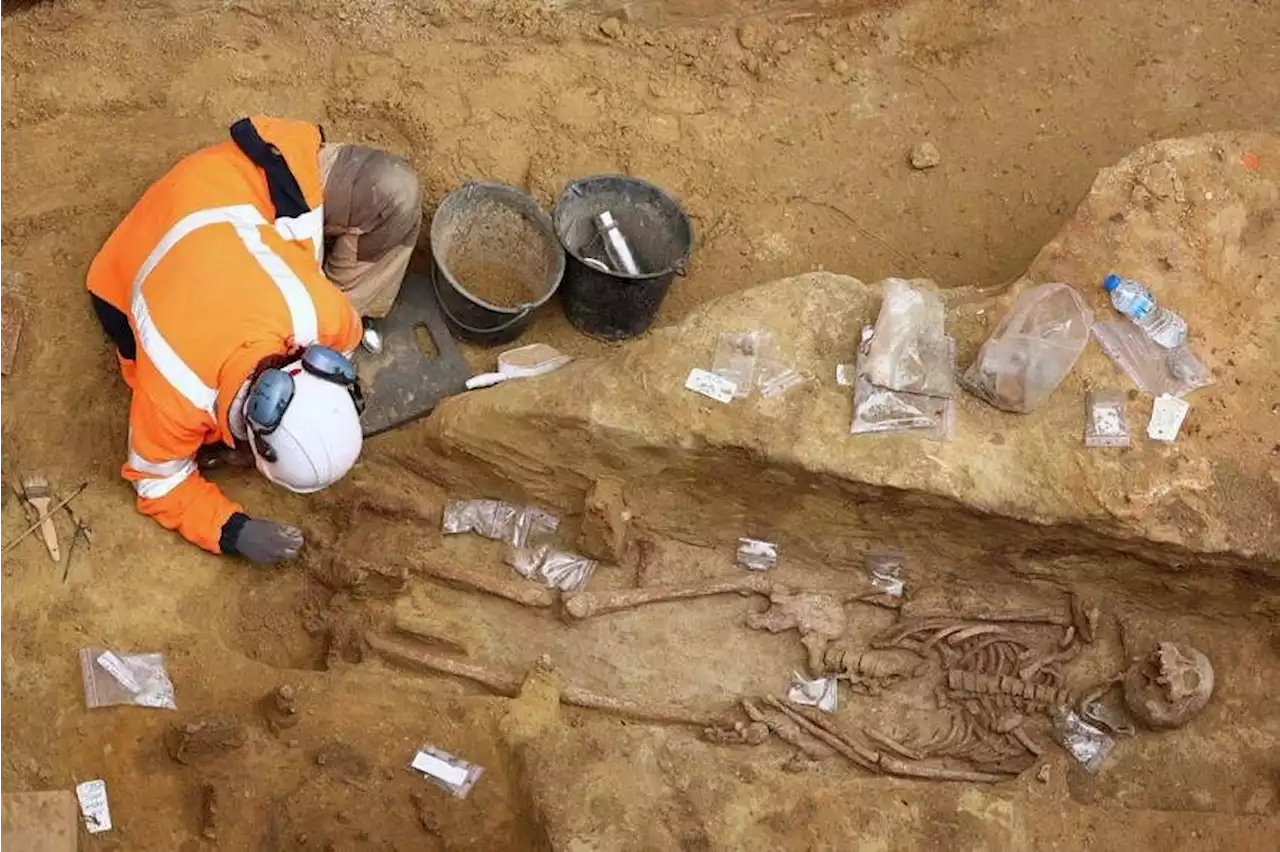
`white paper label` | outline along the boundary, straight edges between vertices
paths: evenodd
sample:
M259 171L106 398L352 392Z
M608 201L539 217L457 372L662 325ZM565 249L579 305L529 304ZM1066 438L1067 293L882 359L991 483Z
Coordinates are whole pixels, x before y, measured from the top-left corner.
M104 651L97 659L98 665L114 678L123 688L136 695L142 691L142 687L124 661L110 651Z
M94 834L110 830L112 825L107 798L105 780L94 780L78 784L76 788L76 794L85 825L89 833Z
M888 596L895 597L902 597L904 592L905 584L903 580L898 578L873 578L872 585L876 587L880 592Z
M836 381L839 386L846 387L853 387L856 377L856 364L836 364Z
M1189 403L1179 398L1167 394L1163 394L1156 398L1148 428L1148 437L1154 440L1169 442L1175 441L1190 407Z
M838 680L833 677L822 678L811 680L807 679L797 672L793 672L791 688L788 693L788 700L793 703L808 706L813 706L826 713L835 713L838 705Z
M447 762L424 751L419 751L415 756L411 764L412 768L424 774L432 776L453 787L457 787L467 780L468 772L466 768L453 766Z
M758 571L765 571L775 566L778 559L778 547L776 543L748 538L738 538L739 546L737 552L737 564L749 570Z
M905 583L901 576L902 565L900 556L892 553L875 553L868 556L867 565L870 576L870 585L881 593L893 597L902 597L905 589Z
M695 368L690 373L686 381L685 388L722 403L728 403L733 400L737 385L732 381L705 370Z

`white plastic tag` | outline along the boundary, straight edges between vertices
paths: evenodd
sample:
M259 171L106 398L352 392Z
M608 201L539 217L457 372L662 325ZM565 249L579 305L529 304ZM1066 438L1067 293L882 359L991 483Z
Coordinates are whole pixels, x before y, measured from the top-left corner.
M120 686L135 695L141 692L143 688L125 663L117 655L110 651L105 651L95 659L99 666L114 678Z
M94 780L78 784L76 788L76 794L86 829L92 835L110 830L112 825L107 798L105 780Z
M737 385L732 381L705 370L695 368L690 373L685 384L685 388L722 403L728 403L733 400Z
M412 768L422 773L433 777L452 787L459 787L467 780L468 772L467 768L455 766L424 751L419 751L415 755L411 764Z
M842 387L851 387L855 384L856 376L856 364L837 364L835 373L837 384Z
M1163 394L1156 398L1148 428L1148 437L1154 440L1169 442L1175 441L1190 407L1189 403L1179 398L1167 394Z

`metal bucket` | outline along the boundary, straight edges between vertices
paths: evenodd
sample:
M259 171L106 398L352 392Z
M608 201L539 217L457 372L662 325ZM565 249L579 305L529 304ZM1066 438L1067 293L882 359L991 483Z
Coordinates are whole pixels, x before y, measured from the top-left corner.
M516 339L528 325L535 310L554 296L564 275L565 259L549 216L530 196L508 185L470 181L445 197L434 214L431 225L432 280L444 315L460 336L483 345L497 345ZM493 294L495 286L512 298L497 299Z

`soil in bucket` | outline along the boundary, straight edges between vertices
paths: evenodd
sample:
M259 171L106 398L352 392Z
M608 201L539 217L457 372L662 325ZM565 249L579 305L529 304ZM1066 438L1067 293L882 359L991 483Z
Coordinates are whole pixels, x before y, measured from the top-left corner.
M555 256L547 251L545 238L536 225L519 211L491 200L480 200L467 218L458 221L457 230L449 239L445 263L454 279L473 296L494 306L513 308L536 301L544 295L555 261Z

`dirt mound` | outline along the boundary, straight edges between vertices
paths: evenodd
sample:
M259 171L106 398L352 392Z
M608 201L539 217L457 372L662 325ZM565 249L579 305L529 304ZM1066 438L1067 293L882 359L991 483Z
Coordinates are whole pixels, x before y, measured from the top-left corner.
M1223 568L1222 600L1240 602L1235 582L1254 576L1270 589L1280 580L1280 536L1270 518L1280 501L1280 485L1272 474L1275 379L1272 353L1280 339L1280 307L1256 296L1280 236L1274 216L1280 187L1273 175L1248 168L1253 157L1280 161L1280 137L1264 134L1231 134L1153 144L1102 174L1074 217L1013 288L993 300L964 288L949 291L948 330L956 336L963 365L1025 286L1050 281L1075 282L1101 318L1111 311L1097 283L1113 268L1152 282L1158 297L1181 310L1191 326L1190 344L1219 379L1191 397L1193 415L1176 445L1141 440L1121 454L1085 449L1080 436L1085 389L1125 387L1130 383L1094 345L1046 406L1027 416L1009 415L962 396L954 441L937 444L906 438L849 437L850 394L834 382L836 364L852 361L860 329L875 320L880 291L848 277L817 273L764 286L706 306L683 322L606 357L580 361L548 377L446 401L421 435L441 456L441 479L457 459L456 485L476 485L476 461L487 469L486 489L510 488L577 513L593 481L625 471L625 499L637 524L696 544L728 546L740 534L783 539L812 560L858 563L871 542L911 549L922 527L957 551L976 547L973 557L1013 564L1040 557L1070 576L1081 576L1083 557L1177 568L1188 603L1203 595L1214 571ZM807 383L783 398L720 406L683 389L690 368L709 366L721 333L768 328ZM1152 399L1133 396L1128 408L1137 434L1148 418ZM1148 569L1127 575L1134 584L1154 582ZM849 500L855 501L857 525L850 525ZM1098 582L1114 574L1099 565Z
M994 287L1016 278L1064 222L1100 168L1153 139L1239 126L1280 113L1279 23L1268 4L1237 5L1207 19L1202 4L1179 0L1150 15L1107 1L1014 5L985 2L593 3L354 0L3 4L4 269L22 272L26 320L2 393L5 481L40 471L60 490L91 482L74 506L96 535L77 548L65 583L34 537L4 556L4 789L66 788L72 779L106 779L120 848L185 849L212 832L224 848L612 848L811 848L855 838L902 848L1030 847L1211 842L1217 848L1259 848L1275 835L1274 625L1239 610L1272 611L1274 594L1239 561L1269 548L1265 457L1232 436L1265 424L1227 416L1268 398L1247 367L1265 314L1223 305L1242 326L1236 341L1204 354L1223 372L1218 389L1200 392L1178 453L1126 472L1046 467L1038 490L1056 519L1086 518L1046 535L1039 516L996 522L1031 491L1024 473L1004 495L990 471L1023 470L1055 448L1018 442L1018 428L990 429L982 470L957 469L953 494L913 492L918 454L902 460L901 478L839 487L840 467L815 476L810 498L794 466L751 467L748 458L816 452L805 436L843 425L842 400L808 391L793 432L791 402L757 421L760 443L715 444L743 427L708 418L658 445L634 437L634 423L535 412L520 385L491 414L534 438L505 445L502 476L452 419L378 438L348 480L327 494L301 499L231 470L216 479L255 513L304 526L314 559L273 573L205 555L138 515L118 470L126 448L128 394L83 294L84 271L107 235L152 180L248 112L278 113L322 122L330 138L386 147L415 164L432 205L468 178L507 181L550 205L568 179L599 172L634 173L668 189L692 216L697 242L690 276L675 283L657 324L710 335L714 317L698 306L767 281L823 268L874 281L887 274L929 275L948 287ZM619 479L645 557L623 571L604 565L590 581L597 592L724 578L737 571L720 539L747 526L794 531L775 576L804 588L841 589L863 552L882 539L904 538L913 612L1063 609L1063 576L1091 585L1142 647L1171 638L1203 649L1215 665L1215 697L1183 734L1126 741L1100 777L1056 760L1046 786L1027 777L987 791L869 779L831 763L807 773L782 745L710 746L691 727L643 724L552 705L550 685L512 702L462 680L403 671L369 658L365 638L375 633L521 678L547 656L566 687L716 715L740 696L781 691L806 657L793 631L774 635L742 626L758 605L731 595L662 604L577 623L426 577L425 561L512 582L496 545L437 535L443 479L470 454L466 494L516 498L532 492L570 512L603 471ZM1179 198L1180 154L1171 148L1123 223L1093 222L1131 245L1146 227L1225 210L1221 235L1241 225L1239 257L1190 242L1132 257L1192 273L1202 257L1219 260L1223 279L1271 236L1263 218L1232 219L1242 187L1221 207L1191 175ZM76 657L85 644L165 653L180 715L130 708L84 710ZM165 755L165 732L203 718L245 719L245 744L184 767ZM487 770L467 800L454 800L404 768L422 744L443 748ZM638 344L620 372L595 372L590 397L609 400L636 375L651 378L643 393L662 411L676 358ZM579 356L604 353L549 306L528 334ZM873 294L822 276L813 295L848 296L830 326L872 313ZM295 687L299 711L286 727L253 716L282 682ZM1125 656L1106 618L1088 676L1112 673ZM1079 411L1053 408L1040 432L1075 446ZM989 504L956 505L967 473L984 480ZM907 157L924 140L937 146L941 165L916 172ZM615 450L632 459L652 485L602 463ZM5 488L5 535L28 524ZM874 611L850 624L855 637L892 616ZM1273 185L1276 156L1263 152L1255 179ZM1187 548L1191 571L1170 574L1177 546ZM975 341L997 311L965 319ZM1226 327L1228 314L1202 315L1193 328ZM1050 251L1077 257L1068 229ZM448 451L448 466L424 448L427 437ZM842 324L828 354L847 350ZM683 502L663 504L659 482Z

